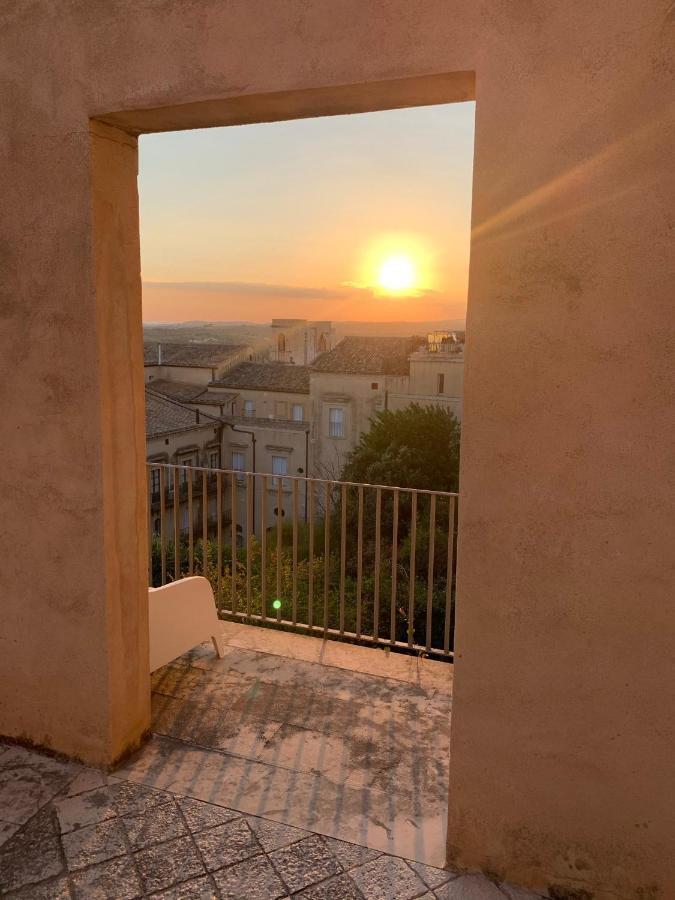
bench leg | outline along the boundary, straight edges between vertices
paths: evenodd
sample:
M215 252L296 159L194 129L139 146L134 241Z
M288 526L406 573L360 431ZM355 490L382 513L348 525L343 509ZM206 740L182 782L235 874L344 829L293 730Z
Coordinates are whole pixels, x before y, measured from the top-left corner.
M214 649L218 657L222 659L225 654L225 644L224 637L221 631L215 632L211 637Z

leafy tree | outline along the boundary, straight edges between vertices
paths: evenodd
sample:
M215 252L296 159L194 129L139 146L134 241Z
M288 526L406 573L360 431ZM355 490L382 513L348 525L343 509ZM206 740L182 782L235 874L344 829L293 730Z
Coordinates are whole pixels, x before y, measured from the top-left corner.
M437 407L413 404L403 410L381 412L374 418L370 431L362 435L359 443L349 456L342 475L343 480L374 484L395 485L401 487L457 492L458 488L460 444L460 424L453 414Z

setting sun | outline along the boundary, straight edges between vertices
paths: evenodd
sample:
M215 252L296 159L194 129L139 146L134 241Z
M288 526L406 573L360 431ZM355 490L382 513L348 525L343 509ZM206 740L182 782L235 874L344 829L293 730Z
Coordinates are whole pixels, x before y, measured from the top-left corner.
M379 286L388 291L396 292L405 291L415 287L416 283L416 272L413 263L409 257L404 255L389 256L383 261L379 270L378 279Z
M411 232L392 232L380 233L364 248L358 281L344 283L373 291L373 296L401 300L421 297L438 288L432 249L426 236Z

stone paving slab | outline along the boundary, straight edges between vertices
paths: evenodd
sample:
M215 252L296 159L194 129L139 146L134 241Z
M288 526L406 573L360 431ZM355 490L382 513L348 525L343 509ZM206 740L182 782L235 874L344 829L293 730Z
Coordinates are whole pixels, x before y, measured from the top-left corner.
M34 804L36 776L43 769L53 779L41 805L16 831L0 843L0 896L22 900L133 900L146 897L161 900L288 900L292 897L307 900L513 900L537 900L534 894L506 885L497 886L482 875L463 875L390 855L347 841L337 840L223 806L186 797L173 790L157 790L73 764L60 762L14 747L6 771L0 758L0 776L24 767L33 772L26 785ZM14 788L6 797L23 813L27 805ZM0 814L17 817L16 809L2 806Z
M451 666L366 648L340 647L310 638L239 625L231 627L226 656L221 660L204 644L153 674L153 731L164 739L153 742L141 759L129 761L121 774L130 780L182 793L303 828L437 866L445 859L451 693Z

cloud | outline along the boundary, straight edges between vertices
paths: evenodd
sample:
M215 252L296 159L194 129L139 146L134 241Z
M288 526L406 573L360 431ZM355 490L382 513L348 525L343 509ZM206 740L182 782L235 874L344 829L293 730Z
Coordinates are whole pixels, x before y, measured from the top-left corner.
M442 299L445 296L440 292L434 289L428 288L414 288L402 293L393 295L387 291L371 286L351 281L340 282L343 287L348 288L352 291L362 292L372 297L390 297L392 296L410 298L416 298L425 297Z
M350 290L322 288L301 287L289 285L249 282L171 282L143 281L143 289L170 289L239 294L250 294L259 297L264 296L294 299L313 299L338 300L348 298L351 294Z

